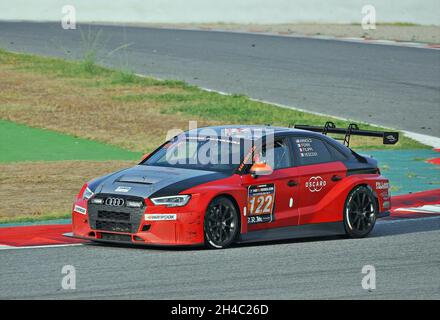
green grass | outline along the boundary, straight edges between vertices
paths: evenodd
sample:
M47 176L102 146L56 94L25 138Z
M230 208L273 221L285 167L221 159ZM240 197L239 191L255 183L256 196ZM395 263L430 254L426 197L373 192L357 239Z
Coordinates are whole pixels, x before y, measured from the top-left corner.
M376 26L390 26L407 27L411 27L422 26L419 24L408 22L384 22L382 23L376 23ZM361 23L355 22L351 23L349 24L351 25L361 26Z
M96 79L96 85L101 86L129 84L151 86L155 86L180 87L182 88L191 87L184 82L177 80L160 80L149 77L141 77L134 74L133 72L124 70L115 70L105 67L96 64L93 58L86 57L84 60L67 60L56 58L19 53L12 53L0 48L0 63L10 64L14 65L14 70L29 71L38 73L66 78L82 79L87 80ZM87 86L91 83L87 82Z
M184 93L175 93L153 94L133 94L119 95L112 97L114 100L124 102L138 102L147 101L164 102L176 104L182 102L187 102L191 103L197 101L206 97L205 92L188 92Z
M36 215L28 215L9 217L0 217L0 224L17 223L28 223L41 221L54 220L63 219L67 219L71 217L71 213L44 213L46 214ZM0 231L1 233L1 228Z
M405 27L409 27L422 26L419 24L408 22L390 22L388 23L379 23L376 25L383 26L394 26Z
M141 154L135 152L127 151L117 147L106 144L62 134L49 130L33 128L0 119L0 162L40 161L79 160L129 160L140 159Z

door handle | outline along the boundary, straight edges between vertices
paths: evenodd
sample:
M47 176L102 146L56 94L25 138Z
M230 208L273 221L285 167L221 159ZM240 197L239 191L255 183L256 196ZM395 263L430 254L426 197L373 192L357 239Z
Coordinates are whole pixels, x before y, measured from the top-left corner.
M331 180L336 182L337 181L343 180L342 179L342 177L338 175L333 175L331 179Z
M289 180L287 183L287 184L289 187L293 187L298 185L298 182L294 180Z

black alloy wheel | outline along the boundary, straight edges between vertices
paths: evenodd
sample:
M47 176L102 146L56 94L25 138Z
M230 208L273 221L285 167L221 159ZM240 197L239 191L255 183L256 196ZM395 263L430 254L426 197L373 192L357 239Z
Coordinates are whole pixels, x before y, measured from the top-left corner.
M344 224L346 233L349 237L356 238L361 238L367 236L373 229L376 221L377 211L378 211L375 197L370 189L365 186L359 186L352 190L348 196L345 204L344 213Z
M239 215L237 209L232 201L226 197L218 197L210 202L206 212L204 223L205 243L208 248L222 249L228 247L235 240L239 230Z

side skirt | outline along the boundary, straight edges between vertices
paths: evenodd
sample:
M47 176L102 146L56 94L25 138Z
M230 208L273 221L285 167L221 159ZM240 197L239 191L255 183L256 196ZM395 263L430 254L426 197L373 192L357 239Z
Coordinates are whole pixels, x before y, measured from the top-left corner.
M301 225L297 226L283 227L264 230L254 231L243 234L240 235L236 243L254 242L278 240L292 239L301 238L323 236L332 236L345 234L345 231L342 220L337 222Z

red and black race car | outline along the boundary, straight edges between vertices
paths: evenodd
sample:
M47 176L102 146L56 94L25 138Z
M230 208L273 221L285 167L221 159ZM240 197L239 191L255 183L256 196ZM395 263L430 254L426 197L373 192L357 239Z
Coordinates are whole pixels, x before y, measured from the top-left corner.
M365 237L371 232L377 219L388 215L390 205L389 181L380 173L376 160L356 153L347 146L351 135L382 137L385 144L395 144L398 140L398 133L361 130L353 124L347 129L337 128L329 121L324 127L300 126L294 128L247 126L229 126L198 128L183 133L168 141L143 159L138 165L92 180L84 185L74 201L72 217L73 232L70 236L95 241L153 245L194 245L203 244L211 248L225 248L235 242L265 241L301 237L345 234L349 237ZM328 137L327 133L345 134L344 144Z

